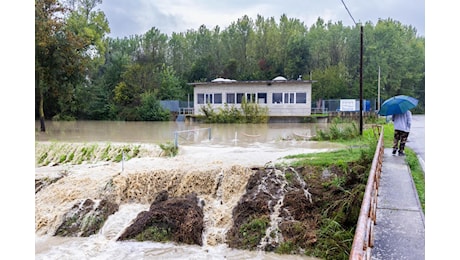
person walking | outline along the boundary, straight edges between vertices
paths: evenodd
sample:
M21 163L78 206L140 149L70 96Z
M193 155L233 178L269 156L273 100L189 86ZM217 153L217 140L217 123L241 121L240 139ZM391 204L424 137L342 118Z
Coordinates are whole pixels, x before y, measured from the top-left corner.
M392 115L392 120L394 124L394 134L393 149L392 154L395 155L397 151L399 156L403 156L405 155L404 151L405 145L409 135L412 121L412 113L408 109L405 113L397 114ZM398 150L398 145L399 145L399 149Z

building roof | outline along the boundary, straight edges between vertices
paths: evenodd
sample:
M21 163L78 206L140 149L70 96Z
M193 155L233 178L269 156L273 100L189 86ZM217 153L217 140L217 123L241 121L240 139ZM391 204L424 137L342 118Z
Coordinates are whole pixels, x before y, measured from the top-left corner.
M199 85L207 85L226 84L240 84L238 85L244 84L248 85L253 84L265 84L270 85L275 83L276 84L298 84L313 83L318 81L312 80L288 80L283 77L279 76L271 80L267 80L245 81L240 81L228 79L220 78L215 78L217 79L210 81L212 82L198 82L188 83L186 84L194 86Z

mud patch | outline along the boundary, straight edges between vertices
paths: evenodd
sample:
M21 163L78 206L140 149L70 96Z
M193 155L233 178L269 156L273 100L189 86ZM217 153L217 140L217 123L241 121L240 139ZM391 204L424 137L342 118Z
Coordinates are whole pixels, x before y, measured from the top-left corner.
M132 225L127 228L117 240L121 241L124 240L135 239L139 241L154 241L158 242L173 241L180 243L202 245L203 219L203 211L198 198L195 194L190 194L185 197L179 198L169 198L167 191L161 191L151 205L150 210L139 213Z

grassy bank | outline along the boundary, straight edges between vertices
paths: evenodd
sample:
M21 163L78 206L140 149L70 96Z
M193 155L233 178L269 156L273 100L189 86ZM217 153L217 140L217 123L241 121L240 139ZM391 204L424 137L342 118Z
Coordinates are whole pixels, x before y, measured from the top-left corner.
M334 142L337 142L348 145L350 147L355 147L364 146L372 139L374 134L371 128L364 129L362 136L357 135L356 125L352 123L345 124L338 121L334 123L329 131L325 133L321 131L318 137L321 140L326 140ZM415 152L407 146L406 148L406 156L405 160L410 168L413 179L423 211L425 212L425 175ZM380 119L375 122L376 124L383 125L384 129L384 147L391 148L393 144L394 128L393 123L386 123L385 120ZM341 152L337 154L331 153L329 155L325 155L321 160L327 160L323 162L320 161L315 163L333 164L337 155L340 154L339 160L353 160L353 153L349 153L349 157ZM329 157L329 160L325 159Z
M357 126L353 123L346 123L336 121L327 132L320 132L316 138L319 140L342 143L349 147L346 149L331 152L308 154L301 154L288 157L295 160L291 164L296 167L310 167L312 166L325 168L337 167L343 169L344 172L349 174L353 171L352 167L359 165L366 168L367 173L370 169L370 163L374 155L376 146L377 132L374 128L366 126L361 137L357 132ZM331 222L326 221L319 232L321 235L318 240L318 246L321 250L306 251L311 255L323 258L346 259L354 236L354 231L333 220L334 224L331 230ZM422 209L425 211L425 185L424 172L414 151L410 148L406 148L406 161L411 171ZM392 147L394 131L393 124L382 121L374 123L384 126L384 147L388 148ZM325 253L332 247L336 248L339 247L344 251L337 252L332 256ZM336 178L333 185L340 186L344 184L343 179ZM365 185L365 180L362 180L362 184ZM324 217L325 220L329 219Z

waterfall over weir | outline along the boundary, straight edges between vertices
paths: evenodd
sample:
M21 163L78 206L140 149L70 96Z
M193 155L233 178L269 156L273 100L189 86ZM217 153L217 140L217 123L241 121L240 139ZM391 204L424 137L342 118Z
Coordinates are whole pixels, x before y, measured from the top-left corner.
M302 178L295 172L295 188L286 179L285 170L268 167L265 171L263 165L270 161L275 162L285 155L309 151L307 149L268 151L260 147L255 149L234 147L213 149L209 147L183 147L181 152L177 157L167 158L153 157L135 158L125 162L122 170L119 163L104 163L73 165L49 166L36 168L36 182L41 184L35 196L36 259L153 259L161 257L163 259L245 259L313 259L292 255L282 255L260 251L235 250L229 243L235 238L230 235L247 220L243 213L246 203L255 202L261 209L251 206L255 213L265 211L269 216L269 224L265 233L258 246L261 250L279 244L283 237L279 231L286 225L286 221L296 221L289 209L292 204L284 202L285 195L292 196L298 190L304 197L301 203L308 203L306 184L301 182ZM193 193L199 199L197 203L203 212L202 246L192 244L127 240L118 242L118 239L140 214L149 210L159 194L163 191L167 192L169 198L181 198ZM88 236L81 236L82 231L69 236L59 236L57 231L63 227L63 223L67 223L68 227L88 230ZM99 207L101 201L117 204L116 211L103 218L108 211ZM83 215L71 215L79 211ZM85 208L80 205L93 205ZM236 224L237 219L244 221Z

